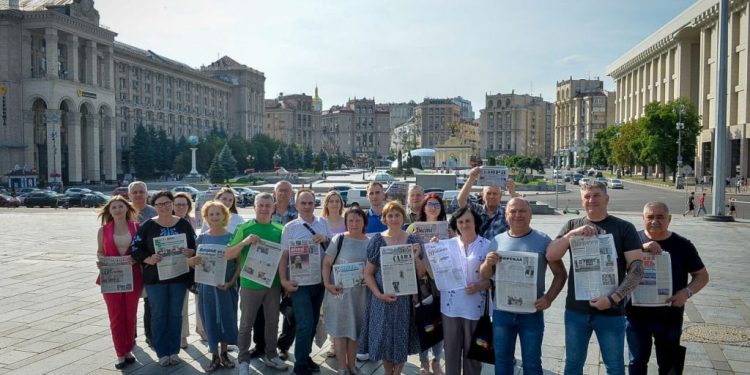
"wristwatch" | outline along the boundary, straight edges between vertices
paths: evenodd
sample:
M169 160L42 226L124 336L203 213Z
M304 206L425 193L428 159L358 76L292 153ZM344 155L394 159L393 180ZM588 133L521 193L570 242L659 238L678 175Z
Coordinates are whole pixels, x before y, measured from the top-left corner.
M619 305L619 303L615 302L615 301L611 295L608 295L607 297L611 305L612 310L613 309L618 307Z

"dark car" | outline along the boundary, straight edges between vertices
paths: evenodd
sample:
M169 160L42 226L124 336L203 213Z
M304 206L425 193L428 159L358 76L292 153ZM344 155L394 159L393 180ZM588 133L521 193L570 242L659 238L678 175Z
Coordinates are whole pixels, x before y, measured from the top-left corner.
M122 187L118 187L113 190L111 195L113 196L117 195L121 195L127 199L129 199L128 192L128 187L126 186Z
M579 173L577 173L572 176L571 181L574 185L579 185L579 181L584 177L584 175Z
M68 197L63 194L59 194L54 192L46 191L37 192L31 193L25 197L24 202L25 207L51 207L56 208L59 206L67 207L68 203Z
M96 191L83 197L81 204L84 207L100 207L104 205L111 197L100 192Z
M81 207L83 206L82 201L85 196L91 194L91 193L90 189L89 192L75 192L65 193L65 194L68 198L68 202L71 207Z
M20 205L20 200L7 194L0 194L0 207L19 207Z

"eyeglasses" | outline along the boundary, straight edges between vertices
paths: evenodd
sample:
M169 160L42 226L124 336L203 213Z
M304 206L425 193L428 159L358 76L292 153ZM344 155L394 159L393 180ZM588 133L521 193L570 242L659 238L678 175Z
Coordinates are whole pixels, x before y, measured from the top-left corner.
M431 201L426 203L426 206L434 208L440 208L441 206L442 205L438 202Z
M174 203L174 206L177 207L187 207L190 206L186 203Z
M154 206L159 207L168 207L172 205L174 203L171 201L167 201L163 202L155 203Z

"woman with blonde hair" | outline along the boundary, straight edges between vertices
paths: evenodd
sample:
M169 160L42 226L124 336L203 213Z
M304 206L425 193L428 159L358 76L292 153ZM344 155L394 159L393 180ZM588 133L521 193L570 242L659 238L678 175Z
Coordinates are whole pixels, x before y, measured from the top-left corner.
M200 303L201 318L207 334L209 350L212 354L212 359L205 371L212 372L219 367L234 368L235 364L228 356L228 345L237 345L238 327L237 313L238 309L238 293L237 280L241 271L236 259L227 260L223 284L216 286L198 284L198 299ZM208 231L200 233L196 241L196 245L208 244L225 246L230 241L232 234L225 229L230 216L228 208L219 201L209 201L202 207L201 212L204 221L209 227ZM196 255L188 260L188 264L192 267L200 266L203 262L201 255ZM221 348L219 352L219 342Z
M135 344L135 336L138 302L143 286L141 266L131 257L131 243L138 230L137 215L135 208L123 196L115 195L100 209L99 214L101 225L97 235L97 266L101 267L103 259L107 257L118 257L127 256L132 267L133 281L133 291L126 292L104 293L103 297L107 306L110 323L110 328L117 358L116 369L122 369L135 361L132 351Z
M339 192L334 190L327 193L323 202L322 217L328 219L329 228L332 234L337 234L347 232L346 224L343 216L344 208L344 202Z

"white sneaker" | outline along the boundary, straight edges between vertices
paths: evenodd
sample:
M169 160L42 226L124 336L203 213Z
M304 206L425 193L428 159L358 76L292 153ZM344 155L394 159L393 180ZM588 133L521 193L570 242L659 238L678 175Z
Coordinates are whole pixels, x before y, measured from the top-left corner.
M369 354L367 353L362 354L358 353L356 355L356 359L359 361L365 361L369 360Z
M270 358L270 359L267 357L263 357L263 361L266 366L279 370L284 371L288 369L289 365L283 361L278 357Z
M239 365L239 375L250 375L250 371L249 364L248 362L240 362Z

